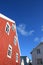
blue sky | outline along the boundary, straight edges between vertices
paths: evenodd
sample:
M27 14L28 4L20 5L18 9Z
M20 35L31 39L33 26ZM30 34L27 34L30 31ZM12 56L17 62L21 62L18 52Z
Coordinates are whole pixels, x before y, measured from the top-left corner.
M0 0L0 13L4 14L5 15L14 20L15 20L17 28L18 36L19 42L21 53L21 55L25 55L29 57L31 60L31 54L30 53L34 47L36 47L39 43L39 42L43 41L43 0Z

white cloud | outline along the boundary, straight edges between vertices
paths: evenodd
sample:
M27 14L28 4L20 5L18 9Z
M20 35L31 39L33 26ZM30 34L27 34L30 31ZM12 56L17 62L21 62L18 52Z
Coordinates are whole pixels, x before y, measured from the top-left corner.
M34 42L38 42L39 40L39 38L37 36L34 40Z
M35 31L34 30L30 30L29 33L29 35L32 35Z
M36 37L35 39L34 37L34 42L43 42L43 37L38 38L40 37Z
M26 25L22 24L21 23L18 27L17 25L17 30L23 35L25 36L32 35L34 31L35 30L26 31Z
M17 28L18 31L23 35L28 35L28 32L24 29L27 27L23 24L20 24Z

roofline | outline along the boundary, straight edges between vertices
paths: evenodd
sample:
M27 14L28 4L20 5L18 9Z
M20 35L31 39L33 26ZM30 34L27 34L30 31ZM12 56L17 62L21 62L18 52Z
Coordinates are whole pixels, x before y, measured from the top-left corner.
M41 43L39 44L34 48L33 49L30 53L31 55L32 53L39 45L43 44L43 42L39 42Z
M0 12L0 17L9 21L15 23L15 21L9 18L1 13Z

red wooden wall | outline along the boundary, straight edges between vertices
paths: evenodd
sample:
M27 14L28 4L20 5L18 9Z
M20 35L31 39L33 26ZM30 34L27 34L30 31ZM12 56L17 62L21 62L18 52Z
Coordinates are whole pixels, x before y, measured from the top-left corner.
M1 17L0 18L0 65L20 65L20 53L18 45L18 41L17 41L15 46L14 41L14 36L16 36L16 30L13 31L12 28L10 28L10 32L9 35L5 32L5 28L7 21L10 25L10 27L12 27L12 22L9 21L4 19ZM7 57L7 54L9 43L12 47L12 57L10 58ZM18 54L18 62L16 62L16 51Z

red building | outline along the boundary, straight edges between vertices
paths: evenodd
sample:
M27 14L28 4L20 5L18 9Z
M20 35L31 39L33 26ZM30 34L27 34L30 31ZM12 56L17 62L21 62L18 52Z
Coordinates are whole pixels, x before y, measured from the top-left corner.
M20 65L20 52L18 40L17 34L15 21L12 20L2 14L0 14L0 65Z

